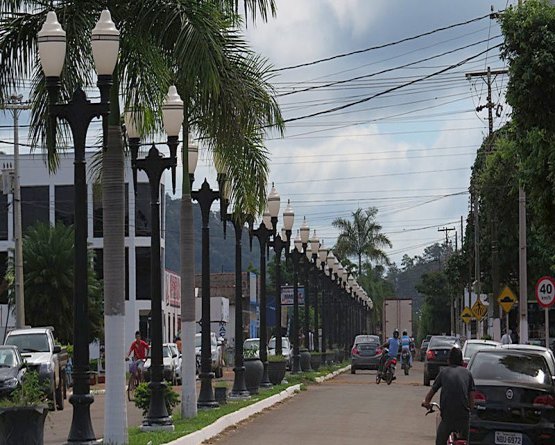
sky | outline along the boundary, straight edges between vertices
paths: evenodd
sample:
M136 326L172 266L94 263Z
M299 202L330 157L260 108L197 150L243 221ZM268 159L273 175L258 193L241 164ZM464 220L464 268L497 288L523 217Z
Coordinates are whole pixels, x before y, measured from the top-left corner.
M328 248L333 245L339 232L331 224L338 217L347 218L358 208L378 207L377 220L393 244L387 251L392 261L399 263L403 255L419 255L427 245L446 240L439 228L454 227L460 237L460 219L468 214L468 190L470 171L476 152L488 130L486 111L476 112L475 108L486 103L487 85L480 76L468 80L464 74L505 67L499 56L500 30L496 21L485 18L460 26L452 25L486 16L492 8L498 12L517 0L492 0L277 0L277 17L266 22L248 23L245 33L254 50L268 59L275 69L272 80L286 123L285 137L269 132L266 142L271 168L270 178L281 197L282 212L289 198L295 213L295 228L300 227L303 216ZM494 129L504 124L511 114L504 101L507 76L496 76L493 83L492 100L497 106ZM0 115L0 142L0 150L10 152L13 138L9 117ZM215 185L215 173L208 155L202 152L196 175L196 187L205 176ZM445 27L449 28L397 44L344 57L336 56L417 36ZM288 67L325 59L332 60L295 68ZM342 106L346 107L333 113L327 110ZM96 136L92 130L89 140L93 144ZM448 233L454 243L455 230ZM311 118L304 117L314 113L323 113Z

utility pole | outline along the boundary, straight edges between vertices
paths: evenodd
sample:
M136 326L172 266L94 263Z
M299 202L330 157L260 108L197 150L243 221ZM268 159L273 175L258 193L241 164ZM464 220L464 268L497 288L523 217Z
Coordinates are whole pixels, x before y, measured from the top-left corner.
M492 99L492 85L496 76L507 74L508 70L492 70L488 66L486 71L474 72L466 74L467 79L478 77L485 79L487 87L487 92L486 103L476 107L476 111L480 112L486 108L488 111L488 153L491 153L493 149L493 128L494 120L493 111L496 106ZM491 251L492 263L491 269L492 285L492 297L489 302L488 311L488 319L493 320L499 319L499 307L497 301L497 297L499 293L499 268L498 253L497 230L497 222L495 218L491 225L492 239ZM495 340L499 341L496 330L492 329L492 336ZM494 322L492 321L492 327Z
M15 254L14 262L15 268L15 296L16 328L23 328L25 324L24 287L23 272L22 233L21 214L21 203L20 182L19 171L20 173L19 158L19 116L22 110L26 110L30 109L30 105L22 103L23 96L12 94L9 98L7 103L3 105L3 108L9 110L12 114L14 126L14 182L13 201L14 223L14 232Z
M519 316L519 343L524 344L528 342L527 299L527 246L526 213L526 195L522 185L519 188Z
M454 227L449 228L445 227L441 228L438 228L438 232L445 232L445 244L447 248L449 240L448 237L448 232L456 230Z
M455 331L455 323L454 319L455 315L454 306L454 299L452 293L450 296L450 327L451 333L452 335ZM450 228L444 227L442 228L438 228L438 232L445 232L445 243L446 261L447 263L448 243L449 239L448 238L448 232L456 229L454 227Z

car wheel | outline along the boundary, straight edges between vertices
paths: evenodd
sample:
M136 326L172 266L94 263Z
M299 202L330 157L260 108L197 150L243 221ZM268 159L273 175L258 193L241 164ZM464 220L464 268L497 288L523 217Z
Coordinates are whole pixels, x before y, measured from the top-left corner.
M353 366L351 366L351 374L356 374L356 368Z
M430 380L429 376L427 372L424 372L423 382L424 386L430 386Z

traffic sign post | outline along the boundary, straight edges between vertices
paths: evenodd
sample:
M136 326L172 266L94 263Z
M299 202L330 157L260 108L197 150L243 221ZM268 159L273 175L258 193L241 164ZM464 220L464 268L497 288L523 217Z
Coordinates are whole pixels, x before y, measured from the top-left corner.
M470 323L473 317L473 314L470 308L469 307L465 307L462 312L461 314L461 318L466 324Z
M509 326L509 313L514 306L517 300L516 296L507 285L498 296L497 300L500 306L506 314L506 325L505 330L508 334Z
M483 328L482 322L483 318L487 315L488 311L484 304L483 304L478 296L474 304L471 309L475 317L478 322L477 335L477 339L481 339Z
M549 309L555 302L555 279L549 276L544 276L537 281L535 289L535 293L537 301L540 307L544 308L545 314L545 333L546 347L549 348Z

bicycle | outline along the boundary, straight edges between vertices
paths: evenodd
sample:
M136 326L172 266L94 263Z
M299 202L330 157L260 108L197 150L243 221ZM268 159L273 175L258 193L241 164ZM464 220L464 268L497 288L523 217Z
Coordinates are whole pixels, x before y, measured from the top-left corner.
M459 438L457 433L456 432L452 432L449 436L446 445L468 445L466 440ZM426 416L429 414L436 413L436 407L438 411L440 407L437 402L433 402L430 404L430 408L427 409Z
M128 401L134 401L134 396L136 388L144 381L143 374L140 369L139 363L141 362L144 364L145 360L143 359L137 359L139 360L132 361L130 365L130 375L127 388ZM126 358L126 361L130 359Z

